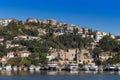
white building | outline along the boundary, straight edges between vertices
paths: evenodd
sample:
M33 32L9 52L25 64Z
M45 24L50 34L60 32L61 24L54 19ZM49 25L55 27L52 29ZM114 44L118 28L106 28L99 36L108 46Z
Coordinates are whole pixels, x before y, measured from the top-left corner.
M100 34L97 34L96 37L96 42L98 42L104 37Z
M0 25L5 26L7 26L10 22L14 20L15 19L10 18L12 19L0 19Z
M111 38L114 39L116 38L116 36L112 34L111 33Z
M25 21L28 22L33 22L37 23L38 21L38 19L34 18L29 18Z
M99 42L104 36L102 32L98 31L96 33L96 42Z
M14 52L9 52L8 54L7 52L7 57L8 59L13 58L14 58Z

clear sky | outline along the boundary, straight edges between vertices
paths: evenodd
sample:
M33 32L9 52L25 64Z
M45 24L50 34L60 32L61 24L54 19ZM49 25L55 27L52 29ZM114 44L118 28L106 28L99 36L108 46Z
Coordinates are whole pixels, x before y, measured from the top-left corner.
M27 18L31 18L48 19L53 18L57 20L57 21L61 21L67 23L75 24L83 27L87 27L91 28L95 30L105 31L106 32L111 32L109 33L120 35L120 0L0 0L0 18L15 18L20 20L24 20Z

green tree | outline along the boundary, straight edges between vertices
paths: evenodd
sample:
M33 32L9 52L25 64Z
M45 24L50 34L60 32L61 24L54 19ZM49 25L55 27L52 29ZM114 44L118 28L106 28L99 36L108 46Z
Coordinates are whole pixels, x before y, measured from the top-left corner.
M29 57L25 57L21 59L20 65L24 65L29 66L31 65L31 59Z
M21 60L21 58L12 58L8 60L7 65L12 65L19 66L19 64Z
M46 57L48 53L41 53L39 54L40 58L39 60L41 60L38 62L42 63L40 64L46 66L48 63L48 59Z
M111 51L109 52L113 51L114 51L114 50L117 46L117 42L115 40L108 36L106 36L102 38L99 42L99 46L105 51Z
M101 64L99 57L99 56L102 51L100 47L96 47L96 49L95 47L93 51L92 54L93 52L93 57L96 64L99 65Z

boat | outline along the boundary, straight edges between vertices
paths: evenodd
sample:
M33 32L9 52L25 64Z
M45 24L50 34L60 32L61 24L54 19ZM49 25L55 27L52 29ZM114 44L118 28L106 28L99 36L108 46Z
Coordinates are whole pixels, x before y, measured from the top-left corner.
M16 66L14 66L12 67L13 71L17 71L18 69L18 67Z
M98 66L90 66L89 69L91 71L98 71Z
M89 71L91 69L89 67L91 66L86 65L84 66L83 66L81 70L84 71Z
M29 68L30 71L33 71L35 68L34 64L33 66L32 64Z
M0 67L0 71L2 71L2 69L4 68Z
M71 63L67 65L66 68L67 71L78 71L78 67L79 69L78 64Z
M12 71L12 69L11 65L9 65L5 67L6 71Z
M21 66L19 66L18 69L20 72L22 70Z
M105 66L103 70L106 71L115 71L116 67L112 66L106 66L106 68Z
M120 71L120 66L117 66L115 69L115 71Z
M48 70L52 70L53 71L57 70L57 64L55 63L49 63L48 66Z
M39 71L40 70L40 66L36 66L35 69L35 71Z
M40 70L48 70L48 67L44 66L42 66L41 65Z

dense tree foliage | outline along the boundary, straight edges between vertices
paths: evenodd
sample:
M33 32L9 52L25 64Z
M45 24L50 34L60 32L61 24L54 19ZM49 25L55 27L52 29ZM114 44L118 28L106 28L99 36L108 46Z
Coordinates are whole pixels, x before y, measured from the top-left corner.
M101 64L99 57L99 56L102 51L100 47L96 47L95 49L94 47L93 53L93 57L96 64L99 65Z
M116 43L115 39L110 38L112 37L106 36L104 37L102 37L104 38L100 40L99 44L101 48L105 51L114 51L114 50L117 46L117 41Z
M101 63L104 65L111 64L116 64L120 62L120 55L115 55L117 56L112 56L114 57L110 58L107 60Z

